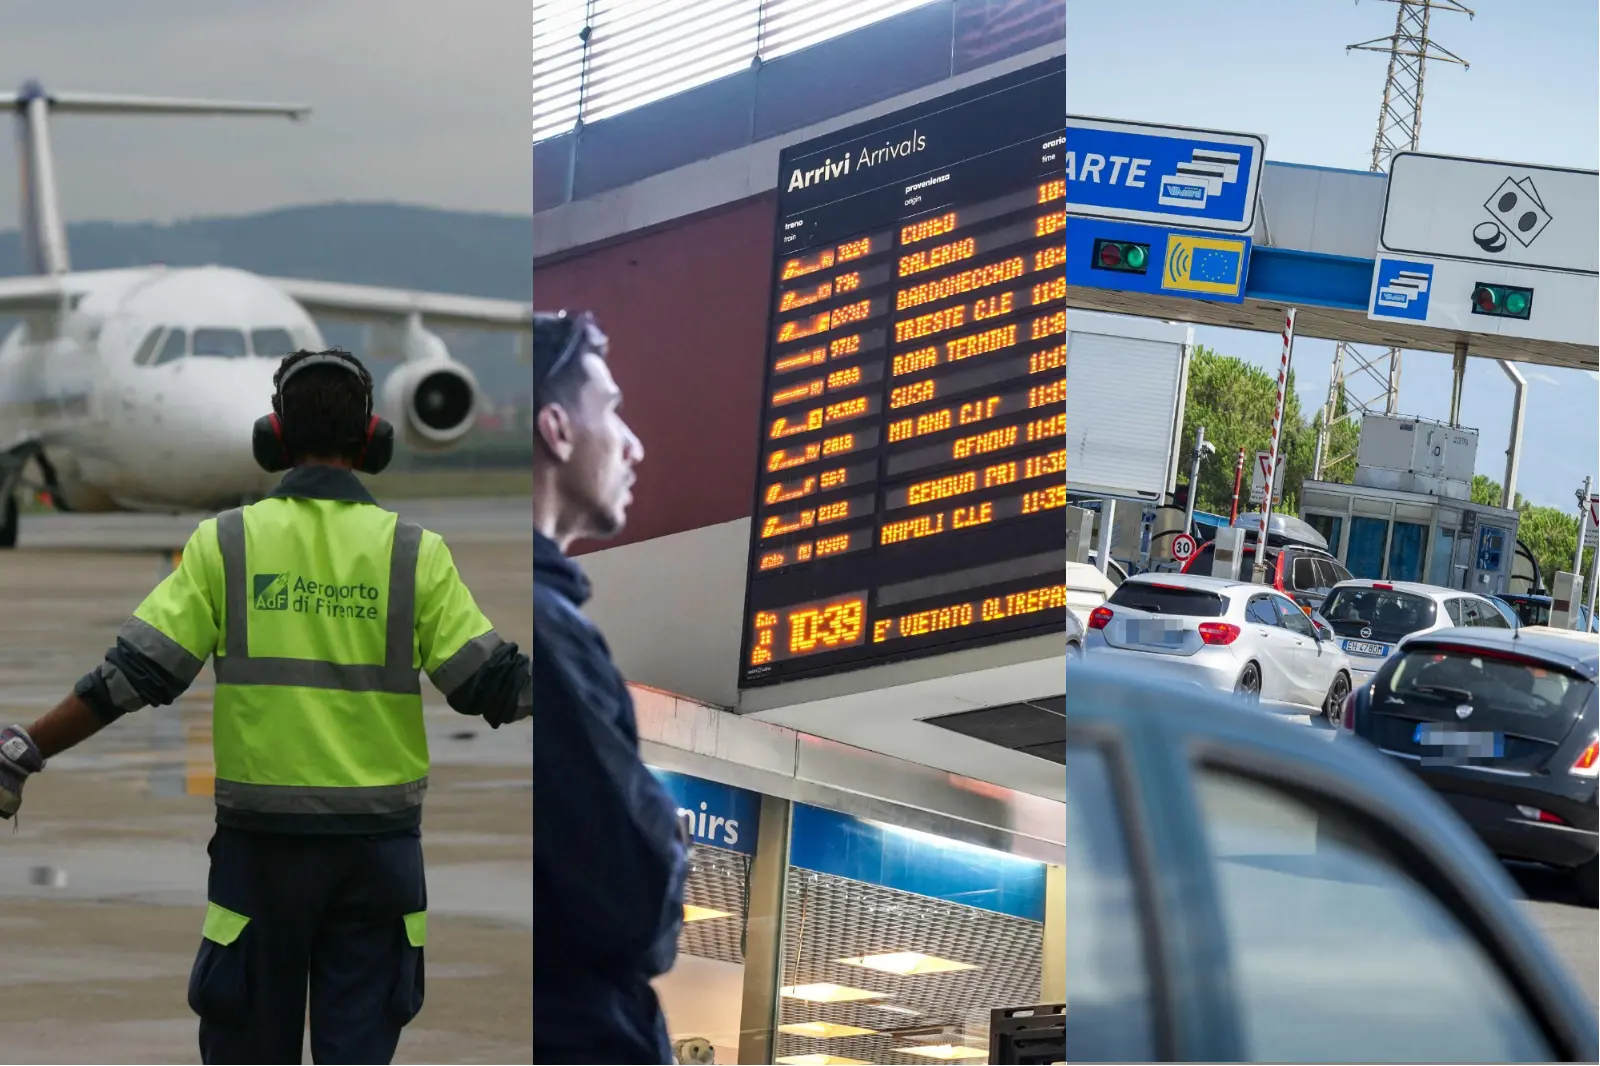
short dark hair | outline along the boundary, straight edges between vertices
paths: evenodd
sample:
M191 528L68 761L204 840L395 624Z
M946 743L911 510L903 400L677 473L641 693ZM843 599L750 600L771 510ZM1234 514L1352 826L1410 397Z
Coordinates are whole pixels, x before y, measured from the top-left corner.
M553 402L569 409L573 407L582 388L588 379L589 371L585 354L592 353L604 357L604 353L587 346L554 370L554 374L536 382L535 410ZM555 363L572 339L573 330L580 328L578 321L572 318L549 315L537 315L534 322L533 335L534 368L537 375Z
M372 392L371 376L355 361L359 374L333 364L310 366L294 374L280 389L282 430L286 450L293 461L302 461L308 458L339 458L353 462L357 460L366 444ZM300 350L286 357L279 371L280 377L300 361L323 353Z

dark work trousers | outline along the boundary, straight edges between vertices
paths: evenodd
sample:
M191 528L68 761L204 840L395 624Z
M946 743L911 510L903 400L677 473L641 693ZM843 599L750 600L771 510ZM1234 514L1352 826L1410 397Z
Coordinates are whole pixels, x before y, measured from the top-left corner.
M402 1029L421 1008L424 990L423 950L407 932L405 915L426 911L426 893L420 831L384 836L326 836L263 834L218 827L207 849L211 859L208 900L250 920L236 937L203 938L190 979L188 1001L200 1018L199 1041L203 1063L301 1063L309 989L312 1056L316 1063L390 1063Z

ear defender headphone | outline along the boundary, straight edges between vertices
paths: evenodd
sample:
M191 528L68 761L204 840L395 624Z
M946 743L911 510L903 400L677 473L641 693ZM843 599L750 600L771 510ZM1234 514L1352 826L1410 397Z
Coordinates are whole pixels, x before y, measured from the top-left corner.
M362 447L354 465L356 470L368 474L378 474L389 465L394 453L394 427L389 421L372 413L373 382L370 373L351 353L336 348L321 352L297 352L284 359L274 377L273 413L258 418L253 426L252 445L255 461L267 472L274 473L286 470L292 465L284 439L282 396L283 386L295 375L310 366L336 366L356 376L364 387L366 395L366 425Z

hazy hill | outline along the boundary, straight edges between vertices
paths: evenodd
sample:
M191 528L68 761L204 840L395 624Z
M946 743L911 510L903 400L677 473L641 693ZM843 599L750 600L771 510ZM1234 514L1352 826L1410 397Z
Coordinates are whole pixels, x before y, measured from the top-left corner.
M185 220L168 224L91 222L69 225L68 236L73 269L92 270L162 263L171 266L227 265L264 274L421 289L524 301L531 290L530 217L471 213L389 204L338 203L289 208L245 216ZM453 345L451 350L477 373L486 392L502 403L527 395L528 367L513 356L510 338L476 333ZM25 271L18 231L0 231L0 277ZM324 323L323 330L331 343L359 347L360 329Z

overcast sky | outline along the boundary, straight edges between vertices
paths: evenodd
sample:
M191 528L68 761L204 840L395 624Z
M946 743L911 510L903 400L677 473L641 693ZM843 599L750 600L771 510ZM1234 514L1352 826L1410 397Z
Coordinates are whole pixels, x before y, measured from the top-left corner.
M12 92L28 77L38 78L48 89L303 103L315 108L307 121L245 117L192 118L59 116L52 124L58 182L67 221L141 221L249 213L281 206L341 200L390 201L455 209L530 214L530 15L522 0L0 0L0 87ZM16 228L18 198L14 138L8 130L0 139L0 219L0 230Z

